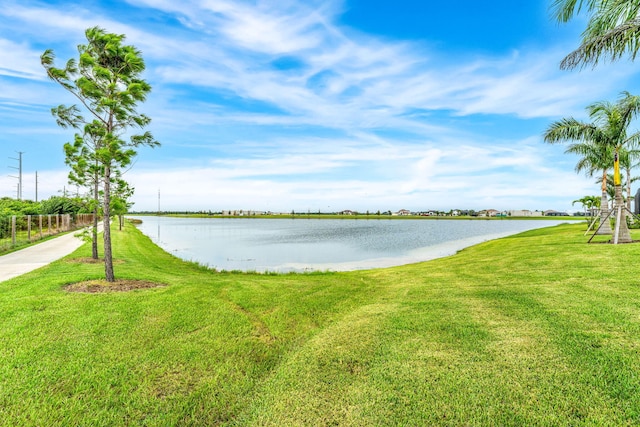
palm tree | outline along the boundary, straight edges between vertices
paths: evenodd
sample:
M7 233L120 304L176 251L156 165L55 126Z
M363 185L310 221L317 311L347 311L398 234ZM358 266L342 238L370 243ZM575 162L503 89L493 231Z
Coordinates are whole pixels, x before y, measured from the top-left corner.
M622 149L635 142L640 138L637 132L630 136L627 135L627 129L631 121L640 111L640 97L625 92L621 98L616 103L604 102L597 102L586 108L593 122L589 123L581 122L572 118L565 119L552 123L544 134L544 140L548 143L556 143L568 141L592 144L596 163L591 166L599 168L606 163L611 164L607 153L613 152L614 163L615 207L623 206L623 202L619 168L619 154ZM630 242L631 238L625 221L621 221L618 214L614 242ZM606 171L603 171L603 192L606 192ZM602 199L601 210L606 204L606 199ZM604 221L601 228L606 227L608 222Z
M575 205L575 203L579 203L582 205L585 212L585 216L592 216L594 209L600 207L601 199L596 196L589 195L573 201L571 205Z
M625 174L624 181L626 188L623 192L623 200L626 205L627 213L627 217L632 217L631 206L631 201L634 197L631 193L631 183L638 181L640 177L630 175L630 171L626 171ZM607 174L607 193L612 200L614 200L616 188L614 182L614 174ZM620 164L623 165L623 161L621 159Z
M613 163L614 159L613 151L609 145L601 144L589 140L572 144L565 150L565 153L582 156L576 165L575 170L579 173L584 171L586 175L591 177L601 170L602 174L599 180L601 184L601 196L599 204L601 208L599 213L601 218L607 218L610 216L607 196L609 195L607 184L607 178L608 170ZM609 235L613 233L608 220L602 223L597 232L598 234Z
M613 209L616 195L616 188L614 182L614 174L608 174L607 177L606 188L607 186L607 193L612 203L611 209ZM624 200L624 195L623 198Z
M625 170L626 197L628 214L630 217L631 207L631 201L634 197L631 193L631 184L636 181L640 180L640 177L636 176L632 176L632 170L640 165L640 150L636 149L622 149L620 152L620 165Z
M552 5L553 14L559 22L567 22L584 10L589 14L587 26L582 35L581 45L561 62L561 69L572 69L590 64L597 65L601 57L608 57L612 60L617 60L627 52L634 60L640 48L640 0L555 0Z
M581 157L575 167L577 173L583 172L590 177L594 176L598 172L602 173L599 179L601 183L600 213L599 214L601 218L609 218L609 213L607 183L607 176L608 170L613 163L613 151L609 146L590 139L585 140L586 136L596 128L595 124L581 122L573 118L569 118L552 123L544 134L544 140L548 143L556 143L571 140L578 140L578 142L569 145L564 153L577 155ZM603 221L601 225L596 232L603 235L611 235L613 232L608 221Z
M624 204L620 174L620 166L621 156L626 154L629 158L628 165L629 165L628 174L630 173L632 154L631 145L636 145L640 137L638 131L628 137L627 130L630 123L640 110L640 97L625 92L623 97L615 104L605 103L595 104L594 113L602 122L607 124L607 144L614 148L614 172L615 206L617 207L616 228L614 235L614 243L623 242L632 242L627 226L626 215L623 217L622 213ZM627 191L628 197L630 192L630 176L627 176ZM630 197L626 203L630 203ZM628 205L626 209L630 212Z

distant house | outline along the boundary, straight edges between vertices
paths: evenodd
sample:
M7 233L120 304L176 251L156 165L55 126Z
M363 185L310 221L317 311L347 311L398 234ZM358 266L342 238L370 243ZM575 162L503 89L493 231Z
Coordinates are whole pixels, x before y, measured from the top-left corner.
M356 213L354 211L348 210L344 210L339 213L342 215L355 215Z
M543 216L543 213L540 211L520 210L511 210L508 212L509 216L516 217L532 217Z
M479 212L479 216L492 217L494 217L500 214L500 211L493 209L489 209L487 210L483 210Z
M411 215L411 211L404 209L402 209L400 210L393 215L402 216L407 216Z
M544 216L568 216L568 213L564 212L561 212L553 210L546 210L548 211L544 211Z
M240 211L238 215L241 216L248 216L265 215L265 212L263 211L257 211L249 210L247 211Z

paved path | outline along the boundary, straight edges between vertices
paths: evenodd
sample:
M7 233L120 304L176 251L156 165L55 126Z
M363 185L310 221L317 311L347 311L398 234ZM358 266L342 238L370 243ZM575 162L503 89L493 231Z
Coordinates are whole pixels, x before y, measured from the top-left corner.
M78 248L84 243L82 239L75 236L76 232L71 232L43 242L31 245L23 249L4 255L0 256L0 282L2 282L29 272L46 265L69 254Z

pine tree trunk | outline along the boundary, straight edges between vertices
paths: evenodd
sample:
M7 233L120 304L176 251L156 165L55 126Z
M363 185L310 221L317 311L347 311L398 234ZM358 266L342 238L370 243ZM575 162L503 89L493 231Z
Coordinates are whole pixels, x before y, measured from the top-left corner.
M92 238L92 259L97 260L99 256L98 251L98 225L99 221L98 217L98 213L97 209L95 209L93 215Z
M114 282L115 278L113 269L113 265L111 241L110 218L110 166L106 164L104 174L104 204L103 211L104 209L103 226L104 248L105 280L108 282Z
M93 219L92 242L92 258L96 260L98 259L98 224L99 220L98 219L99 205L98 201L99 197L98 192L98 184L97 179L94 185L94 199L95 205L93 211Z

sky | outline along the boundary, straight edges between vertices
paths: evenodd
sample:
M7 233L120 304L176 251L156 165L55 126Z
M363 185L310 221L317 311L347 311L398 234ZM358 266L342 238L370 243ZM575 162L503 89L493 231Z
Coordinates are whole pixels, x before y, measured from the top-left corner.
M64 1L3 0L0 19L0 197L17 197L19 155L22 151L23 199L36 199L36 171L38 198L85 191L69 184L62 146L73 138L72 130L58 128L50 108L79 102L47 76L39 60L45 49L54 49L57 67L76 57L86 29L95 26L126 36L125 42L139 48L147 65L143 76L153 91L138 110L152 118L149 129L162 146L139 149L134 165L123 176L135 189L133 210L251 210L281 212L307 212L475 209L581 210L574 200L600 192L594 178L575 173L577 158L564 154L565 146L544 144L541 136L549 124L566 116L588 121L584 108L595 101L616 101L622 91L638 92L640 65L626 60L573 71L559 70L560 60L578 46L586 16L562 25L551 19L550 0L450 0L445 2L418 0L104 0Z

